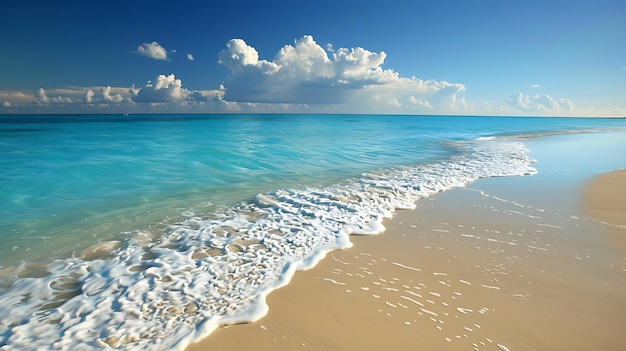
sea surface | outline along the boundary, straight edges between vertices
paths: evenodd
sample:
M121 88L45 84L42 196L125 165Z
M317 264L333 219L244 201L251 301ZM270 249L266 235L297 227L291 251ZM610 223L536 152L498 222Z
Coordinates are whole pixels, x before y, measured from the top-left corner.
M626 119L343 115L0 115L0 350L181 350L188 344L211 333L218 325L253 320L266 314L265 295L288 282L295 271L311 267L330 250L350 247L349 235L379 234L385 230L383 220L399 209L411 209L418 199L486 177L531 175L536 173L525 142L540 136L579 133L620 136L611 140L624 140Z

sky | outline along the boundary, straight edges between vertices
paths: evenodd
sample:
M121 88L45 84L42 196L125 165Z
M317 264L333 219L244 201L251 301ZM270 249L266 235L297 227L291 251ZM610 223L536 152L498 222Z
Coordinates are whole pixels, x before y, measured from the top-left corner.
M45 1L9 0L0 5L0 113L374 113L436 115L626 116L626 0L517 0L309 1L138 1Z

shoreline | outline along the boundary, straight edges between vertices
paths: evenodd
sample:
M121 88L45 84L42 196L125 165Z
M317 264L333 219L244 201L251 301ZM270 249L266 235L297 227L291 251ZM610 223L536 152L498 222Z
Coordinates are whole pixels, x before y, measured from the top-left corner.
M468 123L457 125L445 120L394 120L382 115L354 129L356 119L331 119L312 128L307 119L294 123L279 119L261 123L234 138L229 133L233 120L220 120L218 124L174 123L181 128L171 133L161 125L145 125L156 130L137 149L136 159L108 157L123 149L128 138L114 138L113 149L99 147L110 136L137 132L133 124L100 127L97 138L78 138L58 145L54 162L42 164L64 172L77 165L75 187L58 186L59 191L39 193L57 172L33 178L33 188L16 187L7 194L18 212L6 212L25 226L11 235L4 248L12 257L33 256L1 271L8 279L3 283L0 330L0 345L23 350L51 345L57 348L181 349L207 336L220 325L258 320L267 314L266 295L291 281L296 269L311 268L326 256L342 264L321 275L318 267L309 280L344 290L323 292L314 286L304 303L325 297L310 313L301 308L302 293L292 305L302 323L283 336L311 331L309 341L294 345L334 345L336 338L324 339L324 330L315 333L311 325L336 320L336 327L354 335L363 333L358 312L373 306L372 298L383 304L370 317L385 313L367 333L393 337L406 346L396 325L433 328L444 333L446 343L478 336L486 324L455 325L455 319L488 313L484 306L451 305L470 296L506 290L498 283L520 268L510 263L526 264L530 257L549 268L554 281L570 270L565 264L544 259L548 253L585 265L598 245L579 234L574 241L560 242L561 218L555 212L568 212L578 185L595 173L620 165L626 147L624 130L584 129L571 136L566 127L596 126L596 122L526 121L510 124L503 120L468 119ZM200 144L182 140L173 147L172 154L186 156L171 162L153 158L163 138L178 137L184 131L215 133ZM118 165L129 171L117 183L91 193L80 190L98 180L104 165ZM407 214L411 218L397 222L404 209L413 209L418 198L433 197L420 205L435 205L449 198L437 192L469 184L472 188L453 191L456 207L444 202L436 212L425 209ZM101 159L112 160L94 168L72 162L75 150L102 150ZM495 227L490 216L504 213L511 218L550 218L546 221ZM43 161L39 157L25 163L13 152L15 183L20 185L30 165ZM349 233L366 250L350 250L341 258L330 251L350 247ZM329 296L350 298L334 304L343 307L358 299L358 292L363 300L349 310L333 309ZM210 154L225 152L234 157L215 169ZM519 288L507 282L512 297L526 298L525 285L518 281ZM160 162L166 165L156 177L136 177ZM554 201L540 204L550 215L530 209L536 196ZM90 252L70 249L81 243L99 242ZM150 211L148 207L176 209L174 217ZM76 233L66 230L85 213L89 213ZM76 128L68 122L51 135L61 135ZM163 182L169 175L187 174L180 182ZM533 138L555 129L566 130L565 134ZM332 308L332 313L311 322L312 315ZM513 180L505 176L535 174L539 168L541 175ZM86 199L94 202L78 211L70 210ZM483 334L474 344L490 343L491 334ZM200 161L190 174L185 171L189 160ZM141 194L146 206L133 206L135 195ZM42 254L38 247L47 252L41 264L29 264ZM391 229L379 237L357 237L384 232L383 221ZM588 225L585 216L575 211L579 225ZM231 148L249 140L256 141L247 148ZM486 221L467 227L474 218L490 218ZM22 214L43 220L30 224ZM51 236L36 236L42 227ZM275 335L279 328L262 324ZM56 216L57 208L48 205L61 198ZM424 336L409 343L423 344ZM37 129L32 135L50 135ZM344 327L355 323L357 331ZM490 210L475 212L473 206ZM94 227L91 220L104 220Z
M269 313L257 322L219 328L207 338L189 346L186 350L234 349L277 350L362 349L377 350L391 346L399 351L417 348L453 350L478 349L590 349L619 350L623 345L621 326L626 325L626 286L624 253L616 250L604 232L607 228L606 221L590 212L593 220L586 218L581 208L572 208L572 214L557 213L539 203L530 204L491 195L482 185L491 183L489 178L471 184L466 188L453 189L418 201L416 211L398 211L393 219L384 223L389 229L380 236L350 237L354 245L351 249L331 252L313 269L296 273L291 282L268 296ZM506 177L499 187L529 187L524 177ZM619 179L626 180L626 171L617 172ZM592 181L585 193L596 191ZM609 192L595 202L602 204ZM587 210L594 206L586 201Z

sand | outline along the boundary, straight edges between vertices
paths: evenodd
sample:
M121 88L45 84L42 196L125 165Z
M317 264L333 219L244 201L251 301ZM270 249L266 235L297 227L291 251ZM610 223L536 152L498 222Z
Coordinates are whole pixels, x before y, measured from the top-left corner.
M388 229L381 236L351 237L354 245L351 249L332 252L313 269L296 273L291 283L268 296L269 314L257 322L220 328L204 340L189 347L187 351L210 350L591 350L623 350L626 343L626 252L618 249L624 234L626 171L601 176L589 184L584 192L586 208L574 202L567 211L556 212L542 203L541 190L530 186L525 177L499 179L500 190L515 187L517 193L536 192L536 202L526 203L499 193L497 198L482 186L494 180L486 179L418 201L416 211L399 211L393 219L385 223Z
M608 231L614 244L626 253L626 170L621 170L603 174L595 178L586 185L584 194L587 205L587 210L590 216L599 221L607 224Z

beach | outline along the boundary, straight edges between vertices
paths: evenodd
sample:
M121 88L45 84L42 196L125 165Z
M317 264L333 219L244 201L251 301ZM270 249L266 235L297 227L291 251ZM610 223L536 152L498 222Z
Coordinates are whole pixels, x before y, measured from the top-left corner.
M626 321L626 252L624 248L625 188L626 170L596 176L582 182L576 181L577 193L559 194L560 188L549 190L550 197L541 195L548 190L535 185L544 181L538 176L481 179L463 188L453 189L418 201L416 210L396 212L394 218L384 223L388 230L377 236L352 236L353 248L331 252L313 269L297 272L288 285L273 292L268 296L269 314L253 323L221 327L204 340L188 347L188 351L223 349L254 350L566 350L623 350ZM556 205L554 196L564 199Z
M623 204L610 202L621 178L609 180L608 190L584 190L598 175L622 168L626 140L621 121L589 119L369 116L358 119L343 115L307 116L146 116L109 121L107 116L87 120L66 116L52 116L16 124L10 117L5 127L22 135L4 140L5 154L1 225L0 350L65 350L113 348L130 350L295 349L481 349L614 349L622 343L624 319L624 251L620 249ZM198 139L180 137L195 133L212 136ZM58 139L51 149L43 147Z
M5 28L0 85L0 351L429 350L626 350L626 62L625 29L626 1L586 2L505 2L431 1L275 3L245 2L186 2L179 4L105 1L62 7L51 1L5 3L0 27ZM185 25L169 25L155 19L170 18Z

